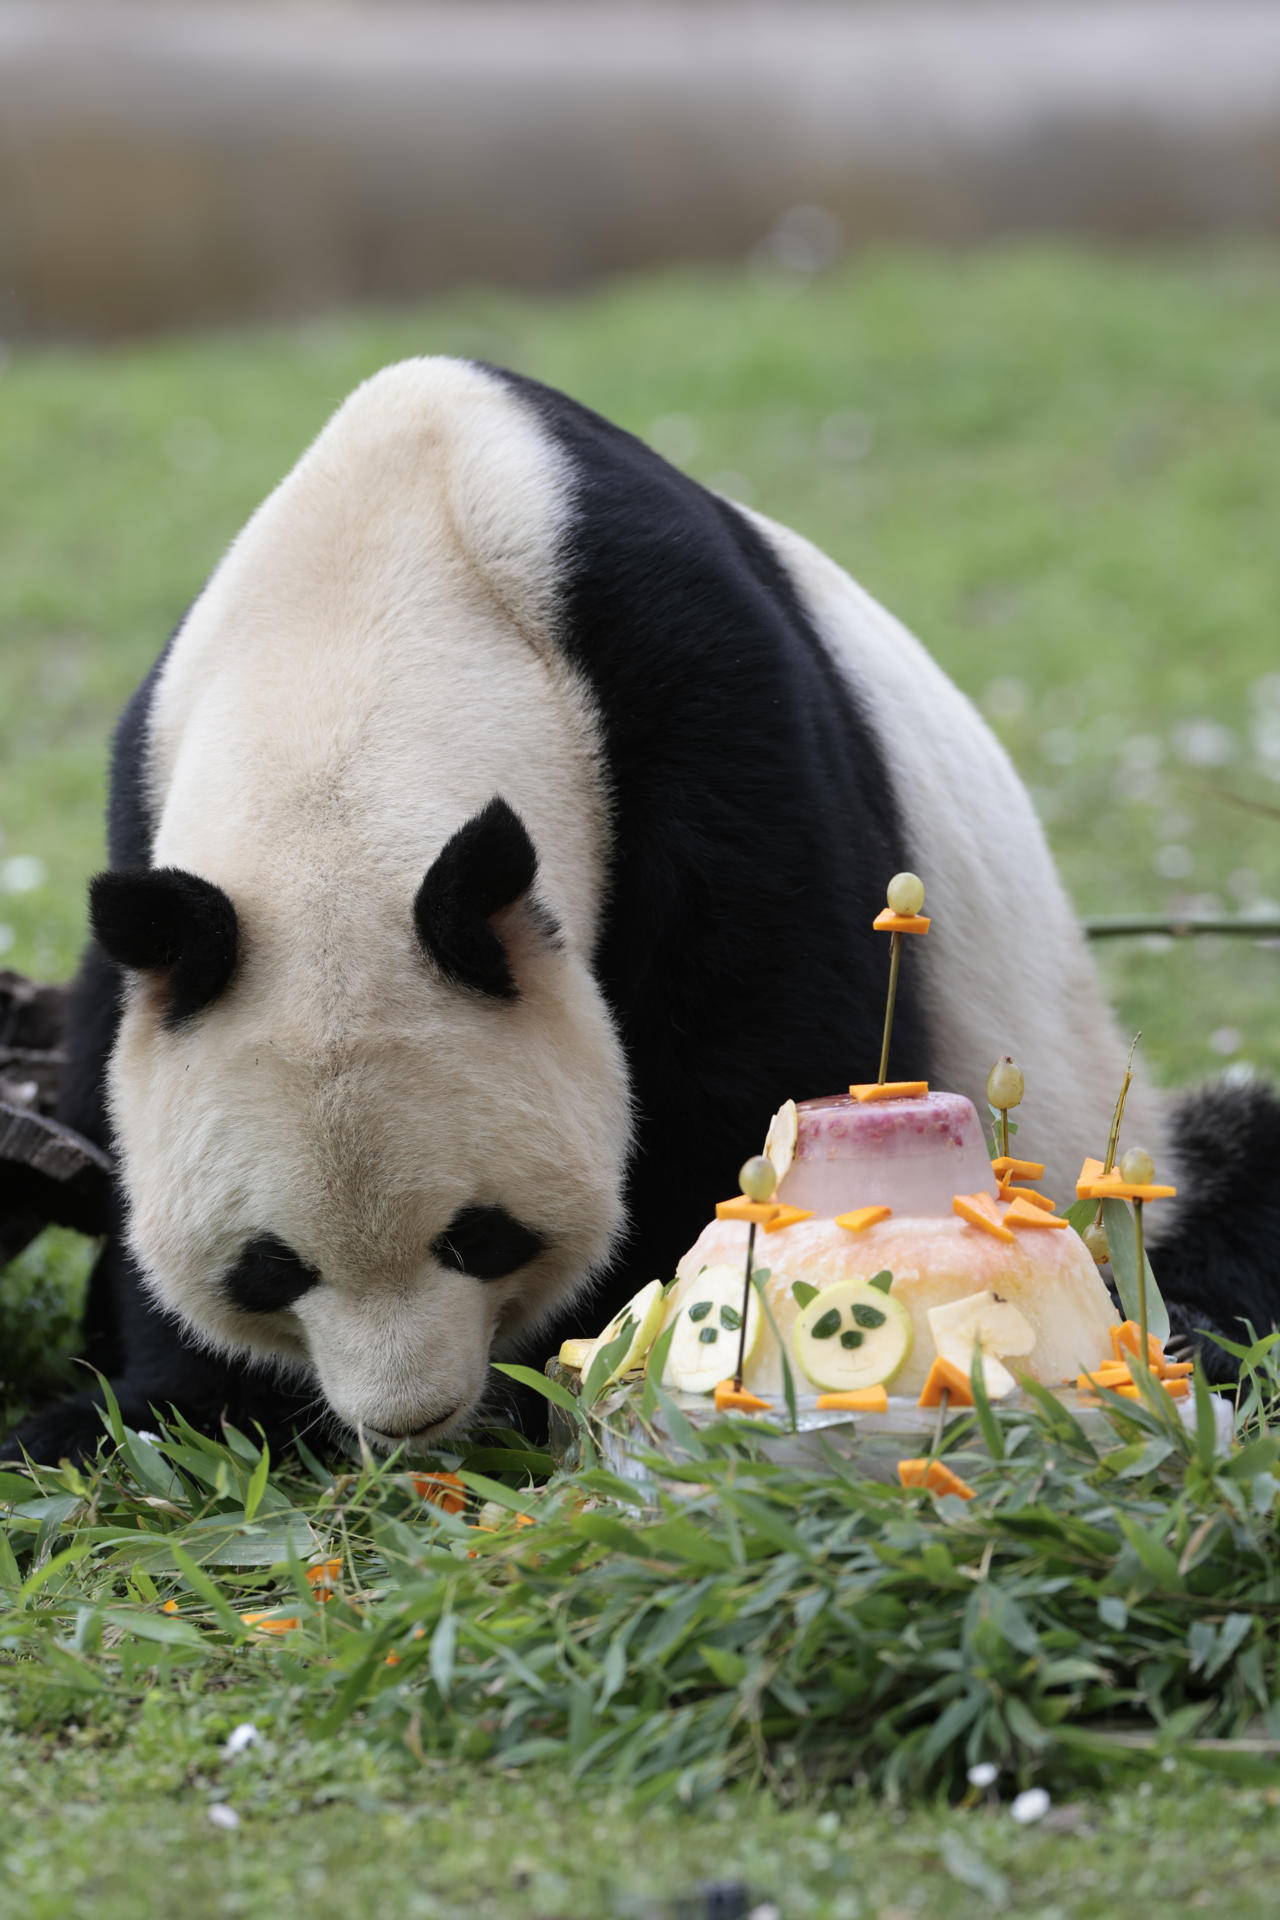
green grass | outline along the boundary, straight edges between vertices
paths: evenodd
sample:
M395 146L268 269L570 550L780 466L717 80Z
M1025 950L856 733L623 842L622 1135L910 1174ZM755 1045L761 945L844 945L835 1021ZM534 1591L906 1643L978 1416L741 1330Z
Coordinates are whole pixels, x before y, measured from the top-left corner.
M469 294L412 316L358 315L285 332L194 339L110 354L17 353L3 375L5 433L0 441L0 823L4 854L35 854L49 877L37 890L0 895L0 921L14 932L10 962L46 974L67 969L81 933L83 878L101 858L100 790L110 719L237 527L355 382L388 360L424 350L486 355L561 385L824 545L920 633L964 688L984 703L1040 802L1065 875L1082 912L1242 905L1279 895L1280 821L1234 809L1206 787L1280 804L1280 571L1273 534L1280 479L1279 256L1230 254L1118 261L1052 250L958 258L880 257L801 291L702 275L627 284L571 304ZM1162 953L1129 943L1103 956L1120 1005L1163 1078L1190 1079L1235 1058L1280 1068L1276 952L1211 941Z
M1040 802L1059 861L1082 912L1244 905L1279 894L1280 821L1233 808L1207 787L1280 803L1280 569L1272 530L1280 483L1280 255L1253 253L1106 261L1056 250L961 258L876 257L801 291L702 275L636 282L567 304L468 294L417 315L357 315L281 333L188 340L111 354L17 353L0 373L0 941L4 961L52 978L69 970L83 929L83 879L101 861L101 782L110 720L228 539L356 380L390 359L425 350L475 354L537 373L660 443L693 471L810 534L913 626L990 715ZM31 1601L39 1654L23 1634L1 1646L0 1747L8 1816L0 1843L0 1915L283 1912L640 1915L711 1874L745 1877L786 1914L888 1920L921 1913L1110 1916L1140 1906L1264 1915L1274 1906L1276 1788L1214 1782L1184 1758L1115 1790L1050 1765L1018 1742L1007 1783L1043 1772L1072 1803L1076 1837L1016 1826L1001 1808L893 1809L866 1789L821 1795L791 1766L682 1808L533 1759L523 1777L488 1766L366 1689L336 1732L318 1726L336 1680L327 1656L218 1639L187 1594L201 1658L101 1620L103 1608L156 1618L141 1588L128 1589L94 1527L137 1533L139 1549L192 1523L124 1463L89 1493L16 1535L24 1577L72 1542L90 1557L54 1568ZM1189 1079L1235 1059L1280 1069L1277 952L1207 941L1162 952L1127 944L1101 956L1118 1002L1162 1078ZM83 1254L48 1241L5 1276L5 1386L55 1362ZM1186 1647L1130 1664L1174 1693L1185 1684ZM232 1762L219 1752L230 1726L249 1718L265 1742ZM366 1625L344 1600L327 1628L349 1655ZM283 1498L314 1509L320 1490L296 1472L278 1476ZM206 1809L221 1794L240 1810L240 1830L217 1832ZM925 1505L923 1555L957 1524ZM1133 1459L1124 1485L1144 1500L1159 1469ZM1222 1689L1219 1733L1254 1711ZM460 1592L481 1589L485 1561L462 1564ZM861 1708L841 1737L867 1742ZM232 1468L222 1505L246 1496ZM544 1593L537 1633L558 1618ZM1251 1490L1262 1514L1270 1471Z
M134 1912L147 1887L179 1885L185 1912L282 1908L292 1888L321 1916L372 1895L391 1914L651 1914L707 1878L741 1879L791 1917L1012 1912L1067 1917L1119 1912L1126 1890L1183 1913L1229 1883L1233 1914L1267 1913L1280 1839L1266 1812L1280 1802L1280 1666L1273 1632L1280 1517L1280 1372L1259 1352L1238 1410L1238 1445L1222 1452L1209 1419L1188 1435L1169 1406L1120 1403L1091 1438L1059 1408L958 1418L947 1431L948 1456L976 1488L972 1502L901 1493L830 1466L779 1466L732 1424L687 1439L692 1456L646 1498L590 1462L545 1478L545 1463L517 1442L458 1461L470 1497L464 1511L433 1507L398 1464L357 1459L335 1476L312 1460L280 1470L238 1434L211 1443L181 1426L148 1438L115 1425L121 1451L94 1469L0 1475L1 1760L7 1781L0 1886L20 1889L23 1914ZM975 1762L994 1762L1003 1796L1035 1779L1053 1790L1047 1824L1022 1832L998 1792L965 1781ZM227 1738L244 1721L257 1737L237 1755ZM328 1597L306 1572L324 1562Z

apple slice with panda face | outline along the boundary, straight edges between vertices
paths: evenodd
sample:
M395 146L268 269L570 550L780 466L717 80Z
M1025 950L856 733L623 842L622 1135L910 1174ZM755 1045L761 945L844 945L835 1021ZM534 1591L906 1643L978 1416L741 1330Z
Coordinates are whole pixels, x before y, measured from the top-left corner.
M823 1289L802 1310L794 1328L794 1346L797 1359L806 1376L821 1390L842 1391L888 1384L900 1370L914 1342L911 1316L891 1295L888 1289L868 1279L852 1278Z
M663 1383L688 1393L709 1393L737 1368L741 1338L744 1282L743 1270L721 1263L701 1271L682 1301L667 1357ZM746 1335L741 1349L744 1369L752 1360L760 1343L764 1323L754 1288L747 1304Z

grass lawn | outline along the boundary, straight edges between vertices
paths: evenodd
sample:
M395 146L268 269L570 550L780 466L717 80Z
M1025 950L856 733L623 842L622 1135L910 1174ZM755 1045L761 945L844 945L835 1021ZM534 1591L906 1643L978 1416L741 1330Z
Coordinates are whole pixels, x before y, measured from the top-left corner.
M1230 253L1124 260L1029 249L969 258L876 257L804 289L700 275L635 282L568 304L469 294L411 316L356 314L285 332L220 336L107 354L15 353L0 380L0 962L54 978L69 970L83 929L83 879L101 861L101 786L109 722L233 532L355 382L390 359L430 350L504 361L563 387L650 439L694 473L810 534L915 628L989 715L1033 790L1081 911L1255 910L1280 898L1280 820L1224 798L1280 807L1280 561L1273 531L1280 486L1280 255ZM87 1608L46 1656L71 1691L50 1702L0 1677L0 1915L276 1912L597 1916L681 1912L669 1902L707 1878L741 1878L783 1914L866 1920L1001 1912L1059 1920L1145 1909L1270 1914L1280 1856L1280 1786L1219 1784L1185 1768L1054 1809L1058 1829L1016 1826L1005 1807L891 1809L863 1792L783 1804L757 1785L724 1791L698 1806L641 1805L606 1787L571 1789L554 1763L511 1776L366 1738L359 1719L322 1738L308 1715L309 1671L283 1644L188 1669L137 1666L131 1683L94 1694ZM1250 942L1118 943L1101 954L1115 997L1157 1075L1178 1082L1236 1063L1280 1071L1280 952ZM59 1339L82 1255L49 1239L0 1281L0 1387L30 1386L45 1338ZM233 1761L220 1746L238 1720L258 1721L264 1738ZM222 1832L208 1818L214 1799L235 1805L241 1825ZM65 1544L53 1520L36 1562Z

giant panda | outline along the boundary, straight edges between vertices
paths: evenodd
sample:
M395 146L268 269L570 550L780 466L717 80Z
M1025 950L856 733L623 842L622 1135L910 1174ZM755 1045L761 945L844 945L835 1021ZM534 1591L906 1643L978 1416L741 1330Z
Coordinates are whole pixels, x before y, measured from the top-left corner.
M629 434L536 382L475 363L424 357L379 372L349 398L228 550L125 712L114 740L107 870L90 887L91 942L75 987L63 1118L112 1150L118 1167L116 1223L91 1280L85 1346L133 1425L172 1405L199 1424L259 1422L268 1435L325 1422L411 1452L453 1439L484 1415L494 1356L538 1357L563 1331L594 1331L641 1282L671 1273L783 1097L837 1089L877 1063L887 958L870 927L890 874L909 867L925 876L935 928L902 973L892 1067L981 1100L991 1059L1012 1052L1027 1076L1022 1131L1060 1193L1105 1134L1125 1055L1025 790L979 715L899 622L802 538L694 483ZM47 1458L93 1450L102 1426L92 1390L36 1415L7 1444ZM1171 1120L1141 1080L1130 1095L1127 1134L1172 1166Z

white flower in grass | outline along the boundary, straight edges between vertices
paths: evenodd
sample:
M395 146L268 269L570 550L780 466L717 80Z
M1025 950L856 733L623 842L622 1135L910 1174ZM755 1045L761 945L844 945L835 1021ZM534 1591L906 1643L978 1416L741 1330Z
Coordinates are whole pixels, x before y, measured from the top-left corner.
M245 1722L237 1725L231 1732L223 1746L223 1754L225 1758L234 1758L256 1742L260 1736L254 1723Z
M998 1768L993 1762L985 1761L973 1765L968 1769L967 1776L968 1782L977 1789L986 1789L993 1785L998 1775Z
M1050 1795L1044 1788L1035 1787L1024 1791L1018 1794L1011 1803L1010 1810L1013 1819L1020 1824L1029 1824L1039 1821L1049 1812L1051 1804Z
M237 1830L240 1825L240 1817L233 1807L225 1803L219 1802L210 1805L207 1811L208 1821L219 1830L229 1832Z

